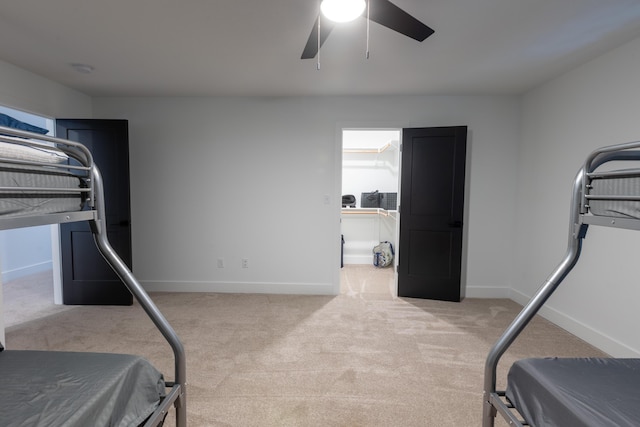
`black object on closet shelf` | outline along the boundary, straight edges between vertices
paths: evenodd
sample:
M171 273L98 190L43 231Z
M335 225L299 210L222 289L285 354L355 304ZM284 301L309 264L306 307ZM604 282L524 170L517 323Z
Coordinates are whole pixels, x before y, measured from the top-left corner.
M377 190L369 193L362 193L361 200L361 207L366 208L380 208L388 210L397 210L397 193L381 193Z
M354 207L355 209L356 203L356 199L354 195L343 195L342 198L342 207Z
M381 201L381 194L377 189L376 191L367 193L362 192L361 197L361 208L379 208Z

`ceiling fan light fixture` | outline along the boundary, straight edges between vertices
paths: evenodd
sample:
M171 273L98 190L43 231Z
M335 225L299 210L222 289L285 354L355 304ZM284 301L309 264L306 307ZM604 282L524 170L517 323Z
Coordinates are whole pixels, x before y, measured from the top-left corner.
M322 0L320 7L322 12L325 17L335 22L349 22L354 20L362 14L366 6L365 0Z

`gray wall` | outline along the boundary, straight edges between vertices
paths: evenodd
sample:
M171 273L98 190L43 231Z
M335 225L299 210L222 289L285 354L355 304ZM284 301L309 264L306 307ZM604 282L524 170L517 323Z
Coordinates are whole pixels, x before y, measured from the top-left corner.
M95 117L127 118L130 122L134 270L145 286L155 290L176 290L260 292L336 293L339 287L341 164L340 132L342 127L402 127L468 125L469 129L468 248L467 295L506 296L509 284L509 270L490 267L510 256L513 231L516 166L519 125L519 97L506 96L387 96L379 97L223 98L103 98L94 100ZM221 270L215 266L217 258L225 258L227 267ZM242 257L250 260L250 269L239 268ZM324 195L330 195L331 204L324 204Z
M523 116L520 148L517 209L517 234L512 298L524 303L550 273L564 254L568 234L569 202L572 182L585 157L596 147L640 140L640 39L636 39L530 92L523 97ZM567 329L617 356L637 356L640 352L640 337L637 332L637 303L640 299L638 251L640 247L640 233L591 226L584 243L583 255L575 269L548 304L545 315Z

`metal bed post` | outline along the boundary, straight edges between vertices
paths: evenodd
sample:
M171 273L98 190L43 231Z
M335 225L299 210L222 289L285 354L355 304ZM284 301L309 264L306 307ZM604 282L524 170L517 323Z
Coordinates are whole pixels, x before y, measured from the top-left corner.
M177 427L186 427L186 359L184 348L175 331L151 299L130 270L113 249L107 238L106 227L106 220L104 200L103 182L98 168L94 165L91 172L92 186L96 195L95 200L97 215L97 219L91 221L93 235L100 252L134 296L173 349L175 360L175 376L171 391L165 399L169 398L167 404L168 406L175 400L176 422ZM157 425L162 419L152 419L146 424Z
M513 321L494 345L489 353L485 364L484 383L483 427L493 427L498 406L503 408L505 413L510 420L512 425L521 425L519 420L509 411L500 399L500 395L496 390L496 374L498 362L504 353L527 325L575 265L580 255L582 245L582 241L586 234L587 226L580 223L580 199L585 177L583 168L578 173L574 182L571 205L569 237L567 249L564 258L535 294L534 296Z

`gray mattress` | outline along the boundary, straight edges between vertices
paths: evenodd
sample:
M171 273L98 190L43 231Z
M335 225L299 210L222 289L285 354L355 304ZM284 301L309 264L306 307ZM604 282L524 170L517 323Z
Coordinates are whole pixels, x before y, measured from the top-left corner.
M595 426L640 426L640 359L586 358L569 359L565 358L541 358L539 359L525 359L515 362L509 371L506 395L509 400L532 426L564 427Z
M593 179L591 183L593 188L589 193L600 195L635 196L640 196L640 177L622 177L618 178L611 178ZM591 213L595 215L603 216L630 218L640 219L640 201L635 201L590 200L589 203Z
M31 351L5 351L0 352L0 425L8 427L27 426L47 427L60 426L138 426L156 409L165 391L162 375L144 358L130 355L95 353Z
M72 194L49 192L26 192L19 189L26 187L37 187L65 189L71 188L76 189L83 186L83 181L78 177L70 174L52 171L47 173L43 172L36 172L17 169L0 168L0 187L15 187L16 190L4 191L0 192L0 215L13 216L79 211L83 209L83 200L80 193Z

